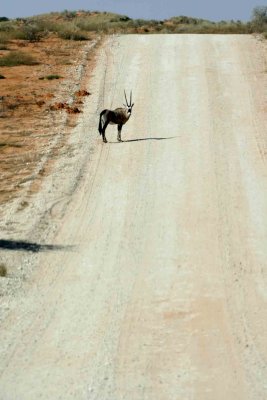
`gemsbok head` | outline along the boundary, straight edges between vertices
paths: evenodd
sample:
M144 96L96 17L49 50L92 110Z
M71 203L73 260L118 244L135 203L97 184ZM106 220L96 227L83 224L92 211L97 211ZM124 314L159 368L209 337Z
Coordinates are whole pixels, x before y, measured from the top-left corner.
M123 104L125 108L117 108L113 110L106 109L104 110L100 113L98 130L100 135L102 135L103 141L103 142L107 143L106 137L105 135L105 131L109 123L110 124L114 124L118 125L118 131L117 140L121 142L121 133L122 127L129 119L131 115L133 106L134 106L134 103L132 103L132 91L131 91L130 96L130 100L129 104L128 102L125 90L124 91L125 99L127 104Z

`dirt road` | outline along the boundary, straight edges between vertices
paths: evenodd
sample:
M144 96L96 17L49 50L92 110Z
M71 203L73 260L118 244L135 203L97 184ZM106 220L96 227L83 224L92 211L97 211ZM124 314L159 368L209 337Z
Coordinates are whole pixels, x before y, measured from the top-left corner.
M59 224L52 244L60 246L35 253L36 268L24 285L24 293L3 323L1 328L0 399L9 400L63 399L118 400L242 400L247 399L262 400L267 398L267 199L266 160L267 151L265 86L266 82L263 47L256 39L248 36L178 35L133 36L112 38L101 51L90 89L93 94L78 127L82 135L78 152L87 151L89 141L92 150L71 200ZM124 88L128 91L132 89L135 104L132 117L122 131L123 143L116 143L116 127L107 128L108 145L103 145L97 133L97 113L104 107L121 106ZM50 214L47 225L60 214L56 206Z

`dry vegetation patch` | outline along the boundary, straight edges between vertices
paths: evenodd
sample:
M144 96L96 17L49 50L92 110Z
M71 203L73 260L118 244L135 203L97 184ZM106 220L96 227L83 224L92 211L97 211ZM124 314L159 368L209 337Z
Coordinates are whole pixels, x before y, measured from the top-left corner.
M0 197L0 205L19 196L27 183L32 182L32 186L36 188L36 181L41 180L44 171L48 172L50 168L46 165L38 172L38 165L47 152L47 150L53 141L58 127L65 123L64 134L68 132L68 124L75 125L75 115L80 113L82 104L80 95L75 94L82 84L77 77L77 85L73 85L76 70L84 55L84 42L63 40L54 35L48 35L44 39L35 42L13 39L8 41L9 53L16 56L21 62L21 53L26 60L38 60L38 65L34 62L29 65L22 63L2 66L6 57L0 53L0 72L3 77L1 82L0 105L0 176L1 180ZM51 111L56 103L64 103L64 107L58 107L58 112ZM51 157L46 163L52 162L51 158L57 157L57 147L51 153ZM93 60L93 50L91 56L92 60L87 60L90 64ZM67 118L71 118L69 124Z

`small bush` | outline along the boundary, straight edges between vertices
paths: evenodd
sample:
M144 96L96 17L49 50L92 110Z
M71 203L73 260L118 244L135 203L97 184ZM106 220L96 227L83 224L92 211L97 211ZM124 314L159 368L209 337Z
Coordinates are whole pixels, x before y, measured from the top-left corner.
M49 76L40 77L39 80L53 80L62 78L61 76L57 75L47 75Z
M62 12L62 16L67 20L71 20L75 18L77 14L76 11L73 11L65 10Z
M131 20L132 19L127 16L119 16L114 18L113 18L109 21L112 22L127 22Z
M136 27L140 27L146 25L147 21L143 19L136 19L131 22L133 22L133 26Z
M0 277L6 277L7 275L7 269L5 265L4 264L0 264Z
M6 79L5 76L4 76L0 74L0 79Z
M16 34L16 38L26 40L30 42L38 42L45 36L45 32L40 28L36 25L26 25L26 26L21 29L23 30L18 31Z
M81 41L88 40L88 37L83 34L79 32L73 31L62 31L58 33L58 36L63 39L68 40Z
M35 65L39 63L29 54L19 51L14 51L1 58L0 59L0 66L7 66L7 67L23 65Z

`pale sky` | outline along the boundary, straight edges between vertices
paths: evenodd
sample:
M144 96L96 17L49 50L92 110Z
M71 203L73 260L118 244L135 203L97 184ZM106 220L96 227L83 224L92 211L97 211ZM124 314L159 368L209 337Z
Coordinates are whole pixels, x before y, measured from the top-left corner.
M223 20L239 19L245 21L250 19L252 10L255 6L262 5L266 5L266 0L169 0L74 0L48 0L44 1L32 0L2 0L0 7L0 16L5 16L11 18L30 16L53 11L74 10L83 9L87 10L110 11L127 15L133 18L156 19L165 19L174 16L184 15L193 17L197 17L216 21Z

